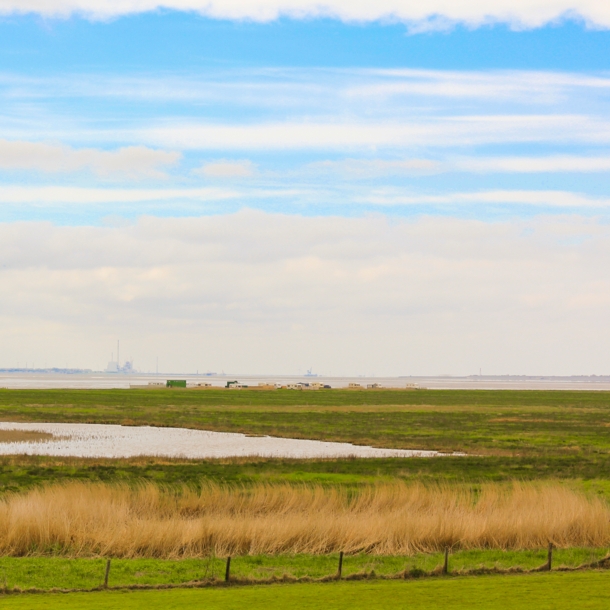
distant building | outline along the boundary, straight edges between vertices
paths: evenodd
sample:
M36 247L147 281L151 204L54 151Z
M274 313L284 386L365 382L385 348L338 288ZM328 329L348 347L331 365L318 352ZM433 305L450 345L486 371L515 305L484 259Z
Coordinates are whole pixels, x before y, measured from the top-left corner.
M286 389L295 390L303 390L304 387L303 384L299 383L291 383L293 384L288 384L286 385Z
M133 362L131 361L126 361L123 366L119 366L119 371L122 373L134 373L136 372L133 366Z
M352 382L351 381L348 385L348 388L353 389L360 389L362 388L361 384Z
M240 389L247 388L248 386L244 384L242 384L236 380L234 381L229 381L227 382L225 387L228 389Z
M186 388L187 386L187 381L185 380L167 380L166 383L166 387L171 388Z
M381 384L377 383L367 384L367 389L379 389L383 387Z
M162 389L166 387L166 382L150 382L146 384L130 384L129 388L136 389Z
M127 361L122 365L114 361L110 361L107 366L105 372L110 373L118 373L129 374L137 372L133 366L133 362Z

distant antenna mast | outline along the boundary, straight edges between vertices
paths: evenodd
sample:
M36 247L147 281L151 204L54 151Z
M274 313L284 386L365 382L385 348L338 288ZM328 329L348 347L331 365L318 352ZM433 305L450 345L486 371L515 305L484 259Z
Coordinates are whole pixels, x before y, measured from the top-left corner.
M120 361L119 350L120 342L121 341L117 340L117 366L120 366Z

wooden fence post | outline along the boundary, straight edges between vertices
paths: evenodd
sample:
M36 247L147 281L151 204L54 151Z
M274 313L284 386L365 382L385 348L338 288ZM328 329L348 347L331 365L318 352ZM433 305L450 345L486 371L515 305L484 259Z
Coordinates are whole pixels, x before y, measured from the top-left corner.
M552 566L552 562L553 544L551 541L548 546L547 565L546 569L551 572Z
M444 560L444 562L442 572L443 576L448 574L448 563L449 547L445 547Z
M225 576L225 582L229 582L230 578L230 574L231 556L227 557L226 567Z
M104 580L104 588L108 588L109 574L110 573L111 561L109 558L106 563L105 575Z
M342 569L344 552L342 551L340 551L339 558L338 573L337 575L338 579L341 579L342 575Z

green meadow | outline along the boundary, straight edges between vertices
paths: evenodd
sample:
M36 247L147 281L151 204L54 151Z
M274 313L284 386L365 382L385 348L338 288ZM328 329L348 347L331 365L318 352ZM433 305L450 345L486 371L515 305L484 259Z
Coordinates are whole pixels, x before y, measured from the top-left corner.
M165 610L188 608L201 608L207 610L267 610L271 608L291 608L295 610L350 610L354 608L366 608L370 610L435 610L439 608L450 608L454 610L536 610L605 610L608 606L608 574L601 572L564 573L467 577L423 580L419 581L368 581L237 587L209 589L182 589L143 591L106 591L87 593L30 594L4 597L1 606L7 610L68 610L86 608L90 610L130 609Z
M86 460L37 457L0 457L0 490L17 490L41 483L70 479L133 482L145 480L167 484L186 483L193 486L204 480L246 484L260 481L354 485L394 479L453 483L513 480L560 479L575 482L598 493L606 493L610 470L610 392L403 390L321 390L317 391L199 390L0 390L0 421L40 421L172 426L263 435L342 441L383 447L463 452L468 455L426 459L274 460L263 459L198 461L149 459L113 460Z
M317 391L197 390L135 390L0 390L0 416L1 420L107 423L185 427L263 435L343 441L382 447L432 449L450 452L461 451L486 455L607 453L610 448L610 392L401 390L321 390Z

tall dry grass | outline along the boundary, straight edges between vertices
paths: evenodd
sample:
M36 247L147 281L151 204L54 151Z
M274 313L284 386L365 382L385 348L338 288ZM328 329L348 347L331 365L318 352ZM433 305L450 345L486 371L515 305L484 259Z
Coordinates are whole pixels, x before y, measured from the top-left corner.
M539 548L551 541L558 546L601 546L610 544L610 510L603 500L586 496L558 484L486 484L477 492L464 488L383 483L357 492L314 486L304 487L260 485L243 489L208 485L200 493L189 489L165 490L151 484L136 489L102 484L72 483L31 490L26 493L10 495L0 501L0 554L11 555L54 553L77 556L100 554L122 557L193 557L214 553L218 555L295 553L366 552L377 554L407 554L436 551L445 547L522 549Z

